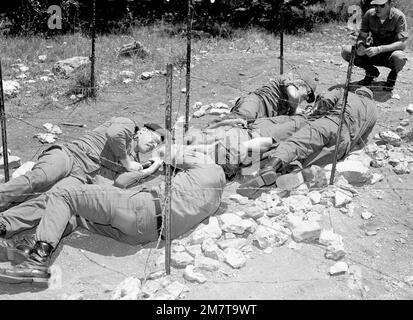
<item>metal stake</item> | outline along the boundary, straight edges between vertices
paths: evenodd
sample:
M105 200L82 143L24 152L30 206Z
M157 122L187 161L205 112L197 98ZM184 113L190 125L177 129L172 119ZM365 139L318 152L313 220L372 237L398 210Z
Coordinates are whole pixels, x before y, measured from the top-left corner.
M342 109L337 135L337 139L335 147L335 151L333 161L331 174L330 179L330 185L334 185L334 179L337 161L338 152L340 136L341 136L342 129L348 96L349 86L351 78L352 70L356 53L356 47L354 44L352 47L350 61L348 66L346 83L344 92Z
M165 179L165 209L163 218L165 230L165 264L166 274L170 275L171 251L171 136L172 128L171 124L172 114L172 64L167 64L166 98L167 103L166 106L165 121L166 137L165 164L166 162Z
M284 12L283 7L284 9L284 3L282 3L280 9L280 74L282 75L284 72L283 68L284 62L284 20Z
M90 80L91 86L91 97L95 98L96 94L95 87L95 12L96 8L95 4L95 0L93 0L92 11L92 46L91 59L90 57L91 63L91 76Z
M4 103L2 75L1 62L0 60L0 117L2 132L2 140L3 154L4 172L5 182L9 181L9 168L8 157L7 136L6 125L5 108Z
M186 106L185 117L184 130L184 134L187 132L188 128L189 116L190 94L190 83L191 77L190 79L191 57L191 49L192 27L192 0L188 0L188 4L187 27L187 53L186 76Z

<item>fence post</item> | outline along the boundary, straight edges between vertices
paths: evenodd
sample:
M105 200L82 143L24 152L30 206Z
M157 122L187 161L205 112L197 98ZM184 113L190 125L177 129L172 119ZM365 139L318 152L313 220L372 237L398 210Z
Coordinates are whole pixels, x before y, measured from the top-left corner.
M165 266L166 274L170 275L171 253L171 137L172 129L171 125L172 113L172 64L167 64L166 94L166 99L167 103L166 105L165 120L166 140L165 161L166 165L165 176L165 207L163 220L165 229Z
M3 87L2 72L1 63L1 59L0 61L0 117L2 132L2 140L3 154L4 172L5 182L9 181L9 170L8 155L7 136L6 123L5 108L4 104Z
M91 59L91 76L90 74L91 97L94 98L96 97L95 84L95 20L96 16L95 15L96 7L95 0L93 0L92 3L92 41L91 56L90 61Z
M281 6L279 11L280 15L280 74L282 75L284 72L283 68L284 64L284 21L284 1L282 1Z
M190 85L191 77L190 79L191 59L191 49L192 27L192 0L188 0L188 4L187 25L187 52L186 75L186 106L185 115L184 134L187 132L188 128L189 116L190 94Z

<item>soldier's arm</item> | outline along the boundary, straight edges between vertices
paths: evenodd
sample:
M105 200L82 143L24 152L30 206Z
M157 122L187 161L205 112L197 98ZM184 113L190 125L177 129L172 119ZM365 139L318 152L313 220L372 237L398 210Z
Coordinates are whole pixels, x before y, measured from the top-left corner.
M389 52L397 50L405 50L406 48L406 41L408 38L407 24L405 16L400 16L397 22L397 26L395 32L396 33L395 37L396 41L390 44L386 45L379 46L379 52Z
M366 40L368 36L370 30L369 23L369 11L367 11L364 15L362 19L362 22L360 31L356 42L358 48L362 43L365 47Z

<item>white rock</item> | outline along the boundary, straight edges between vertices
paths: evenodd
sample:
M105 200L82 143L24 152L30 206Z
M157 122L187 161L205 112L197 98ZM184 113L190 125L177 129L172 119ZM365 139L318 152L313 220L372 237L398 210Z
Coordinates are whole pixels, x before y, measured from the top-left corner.
M348 271L348 267L347 263L340 261L330 267L329 271L330 275L339 275L347 272Z
M253 236L253 242L257 244L259 248L264 249L265 249L273 245L275 241L276 234L275 230L267 226L259 225Z
M243 209L245 212L247 217L249 217L255 220L256 220L264 216L264 210L261 208L257 206L252 206L254 207L250 207Z
M211 239L207 239L203 241L202 246L202 251L205 257L207 257L215 260L222 261L224 260L224 252L220 249L218 247L216 243Z
M408 114L413 114L413 104L409 104L407 108L406 107L406 112L410 113Z
M370 212L368 211L364 211L361 213L361 217L366 220L367 220L373 217L373 214Z
M310 200L313 205L318 204L319 204L321 200L321 196L320 192L316 191L312 191L310 192L309 192L307 196Z
M149 281L144 282L141 287L141 292L144 298L152 298L162 287L159 281L151 280L147 280Z
M377 144L373 143L369 144L364 148L364 151L368 154L374 155L378 150L378 148Z
M308 195L309 191L309 189L307 185L303 183L295 189L290 192L290 194L291 196L296 195Z
M288 207L284 205L281 206L273 207L272 207L268 209L267 214L268 217L274 217L282 215L286 215L290 212Z
M222 240L217 243L218 247L224 250L228 248L231 248L240 249L246 245L247 244L247 240L243 238L235 238L233 239L228 239Z
M369 167L370 167L372 160L373 159L362 150L357 150L359 151L353 151L348 157L347 155L346 161L358 161L368 168Z
M194 232L192 234L192 244L202 244L202 243L205 239L210 238L217 239L221 237L222 233L222 231L219 225L218 219L215 217L210 217L209 219L209 223L206 225L202 224L198 226Z
M197 110L203 105L202 102L199 101L195 103L192 107L193 110Z
M32 161L28 161L28 162L23 163L18 169L14 171L12 175L12 179L14 179L22 175L23 175L32 169L35 164L36 163Z
M54 134L48 133L39 133L33 136L39 139L38 140L42 143L48 143L50 144L55 142L57 138L58 137Z
M21 75L17 75L16 78L19 79L26 79L27 77L27 75L25 74L19 74Z
M301 224L303 220L303 216L299 215L296 215L291 213L287 215L287 224L288 226L291 230L297 227Z
M306 196L300 195L294 195L296 196L291 196L287 198L283 199L283 204L289 208L292 212L303 211L308 211L312 208L312 204L310 199Z
M335 198L334 196L335 202L335 207L338 208L342 207L351 202L352 201L352 197L349 196L345 193L339 190L338 189L335 193Z
M329 246L336 243L337 244L342 244L342 236L335 233L334 232L332 229L323 229L320 234L318 241L319 243L328 247Z
M47 56L45 55L39 55L38 58L40 62L45 62L47 58Z
M220 219L222 223L222 229L223 231L237 234L241 234L245 232L245 227L243 224L243 219L241 218L237 215L229 213L225 213L220 216Z
M305 182L302 173L300 172L293 172L291 173L285 174L280 176L276 179L276 183L277 187L283 190L291 190L296 188Z
M189 292L189 288L185 285L184 285L177 281L174 281L174 282L167 286L166 289L172 296L179 298L183 293L188 292Z
M112 300L138 300L141 294L141 281L137 278L133 277L129 277L125 279L117 286L112 296Z
M399 135L391 131L384 131L379 133L380 138L387 143L396 147L400 146L402 142L402 140Z
M373 173L373 178L372 176L371 184L374 184L383 180L384 178L384 176L380 174L376 173Z
M175 267L176 268L184 268L188 265L192 264L194 260L194 259L189 253L183 252L176 252L171 255L171 266Z
M216 271L218 270L220 265L218 261L213 259L202 256L196 256L195 259L195 266L200 269L208 271Z
M234 201L239 204L244 205L249 203L249 202L248 198L238 194L233 194L229 196L229 200L230 199Z
M198 118L204 116L206 112L205 111L200 109L201 110L198 110L193 113L193 117Z
M208 113L212 115L216 115L229 114L230 112L230 110L226 109L212 108L210 109L209 109Z
M152 72L143 72L142 74L141 72L140 78L143 80L147 80L153 77L154 73Z
M251 233L255 232L255 231L257 227L257 223L251 218L247 219L243 219L242 222L242 226L244 227L245 231Z
M16 81L12 80L4 80L2 81L3 87L3 92L5 97L8 98L12 98L16 96L19 92L20 88L20 84Z
M191 265L188 265L185 269L183 275L184 278L188 281L193 282L204 283L207 281L206 276L199 272L196 272L196 270L195 266Z
M193 245L186 247L187 252L193 257L197 256L198 255L202 255L202 251L201 244L195 244L197 245Z
M408 164L405 160L405 162L400 163L393 168L393 171L397 174L399 175L404 174L409 174L410 172L410 170L408 166Z
M321 232L321 228L318 222L312 221L302 221L299 225L292 229L292 233L294 241L299 242L312 242L318 240Z
M399 94L393 93L392 97L391 98L393 99L400 100L400 95Z
M54 64L53 69L52 69L54 74L64 76L62 77L67 77L82 66L90 64L90 60L89 57L76 56L63 60L59 61Z
M273 223L273 222L269 217L265 216L263 217L262 217L258 219L257 218L257 223L264 226L271 227L272 227Z
M372 174L368 167L359 161L349 160L345 160L337 163L336 169L337 173L342 174L349 183L354 184L370 183L372 176ZM326 170L331 171L332 164L330 164L325 167Z
M9 155L8 160L9 169L13 169L18 168L21 166L21 160L19 157L15 156L10 156ZM4 158L2 157L0 157L0 169L4 169Z
M56 125L54 125L50 123L46 123L44 124L43 125L43 126L49 133L54 134L62 134L62 131L60 127Z
M244 266L245 266L247 260L245 256L240 250L233 248L226 248L224 252L224 261L228 264L233 268L238 269Z
M122 82L126 84L132 82L133 80L134 79L127 78L122 81Z
M318 214L320 213L313 211L309 211L311 212L306 213L307 220L310 221L320 221L322 217L321 218L321 214Z

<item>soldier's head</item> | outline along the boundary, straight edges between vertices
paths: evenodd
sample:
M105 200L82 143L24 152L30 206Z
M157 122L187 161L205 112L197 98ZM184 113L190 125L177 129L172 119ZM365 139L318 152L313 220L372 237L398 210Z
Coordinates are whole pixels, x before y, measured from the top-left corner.
M133 137L134 144L133 148L135 152L144 153L149 152L155 148L164 141L165 134L165 130L160 126L152 123L148 123L141 128L136 127L134 136Z
M389 15L391 7L391 0L373 0L371 3L372 6L374 6L376 16L382 19L386 18Z

